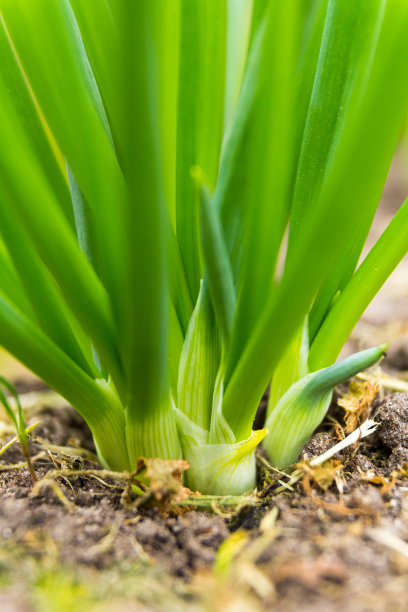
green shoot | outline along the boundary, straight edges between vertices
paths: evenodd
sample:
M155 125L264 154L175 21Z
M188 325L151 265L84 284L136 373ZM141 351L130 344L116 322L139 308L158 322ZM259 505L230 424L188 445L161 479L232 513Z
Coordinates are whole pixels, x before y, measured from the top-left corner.
M0 402L14 425L21 448L32 480L34 484L38 481L32 464L28 441L27 433L28 429L25 424L23 411L18 393L15 388L8 380L0 376L0 386L4 388L13 398L16 404L17 409L16 413L12 408L6 395L0 387ZM4 446L2 450L4 453Z

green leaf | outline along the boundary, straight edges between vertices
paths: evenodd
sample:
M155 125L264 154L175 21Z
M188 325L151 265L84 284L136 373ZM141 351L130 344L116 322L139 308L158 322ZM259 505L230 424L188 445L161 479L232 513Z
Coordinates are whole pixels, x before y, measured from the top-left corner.
M166 222L167 228L167 244L169 264L169 272L170 295L184 336L186 335L189 321L193 311L193 306L190 295L181 258L179 247L170 219L168 217Z
M176 231L191 297L194 303L197 298L202 271L199 248L200 243L198 197L197 189L190 174L191 167L200 166L209 181L210 190L214 188L217 177L223 130L224 100L224 85L226 57L226 0L207 0L203 2L192 2L188 0L181 0L180 51L177 135L176 206Z
M74 221L68 187L64 161L60 151L47 124L21 65L20 59L12 42L0 10L0 56L2 67L1 75L6 94L18 115L20 123L24 128L25 133L29 136L31 145L40 159L50 185L54 192L57 199L69 222L73 227Z
M215 382L220 362L220 351L218 335L206 281L202 283L196 306L192 315L180 359L178 390L178 409L191 421L204 430L209 430L210 426Z
M0 221L3 238L11 255L22 285L36 319L46 334L80 367L91 376L98 375L94 365L85 354L84 348L80 344L71 327L72 315L56 285L40 258L26 231L22 226L12 207L4 205L0 209ZM24 311L28 311L24 306L24 301L21 297L13 302Z
M248 52L253 0L227 0L227 59L226 64L225 87L224 131L227 132L235 109L241 85Z
M123 118L127 120L127 132L123 144L123 169L129 196L125 199L126 212L124 216L126 228L123 238L127 248L127 276L122 308L124 317L120 324L121 348L128 375L128 395L127 418L132 424L149 417L163 405L163 397L168 395L168 270L166 260L166 214L162 182L158 116L159 102L157 80L157 66L151 58L155 43L153 25L155 5L145 0L130 5L122 0L115 5L121 43L122 65L117 67L121 72L121 91L126 92L121 98Z
M205 491L209 495L224 495L226 490L234 494L241 494L256 487L256 470L255 449L266 434L266 429L253 431L247 439L239 442L234 441L229 443L208 443L208 432L204 430L191 421L182 413L178 413L178 420L184 456L191 466L186 474L187 484L191 490Z
M275 267L289 213L290 182L292 177L293 152L291 103L293 98L297 60L297 53L299 18L296 2L288 0L284 3L276 2L271 4L265 15L266 23L265 43L262 50L262 62L258 94L249 123L245 148L245 168L241 169L245 182L245 190L239 197L245 194L245 206L243 219L244 229L242 236L242 262L237 287L237 308L226 374L226 385L239 357L250 336L273 286Z
M338 384L345 381L375 363L383 357L386 346L385 345L357 353L329 367L307 375L292 385L268 416L265 425L269 432L263 443L274 466L285 467L295 462L301 450L325 416L330 404L333 388Z
M206 265L206 278L217 323L225 349L228 346L235 312L236 300L234 282L230 262L223 235L223 231L207 187L201 186L201 212L202 246L204 261Z
M237 105L223 150L218 178L214 196L214 205L220 216L231 261L235 282L238 277L240 265L246 195L246 151L246 144L250 130L250 120L255 111L255 107L261 76L263 48L265 44L266 22L262 22L260 29L250 53Z
M284 352L273 374L268 403L268 413L273 410L280 399L293 384L308 374L309 370L307 365L309 350L307 317Z
M347 285L337 298L325 319L311 347L309 358L309 364L311 368L321 367L333 361L337 356L356 323L368 305L403 257L408 252L408 200L405 200L393 219L359 267Z
M74 214L76 231L79 245L86 256L93 269L98 273L100 269L96 231L96 223L95 214L89 205L79 187L68 165L67 166L67 173Z
M35 315L27 299L16 270L4 243L0 239L0 286L5 295L7 295L10 301L22 311L28 319L35 320Z

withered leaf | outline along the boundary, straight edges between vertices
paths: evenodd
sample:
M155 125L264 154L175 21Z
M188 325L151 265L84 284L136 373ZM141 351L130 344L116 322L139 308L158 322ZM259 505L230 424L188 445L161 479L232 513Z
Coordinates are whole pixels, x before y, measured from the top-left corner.
M343 467L342 463L336 459L332 459L312 468L308 462L300 462L296 465L302 470L304 474L302 484L306 493L310 493L312 489L313 484L317 485L322 491L326 491L329 488L341 471Z
M144 495L138 501L138 505L145 505L149 503L155 503L163 514L181 514L191 508L177 506L183 501L193 494L188 488L183 486L182 478L183 472L189 468L189 463L184 460L164 460L157 458L151 458L147 459L142 457L138 460L137 468L135 473L143 484Z
M349 385L348 392L341 397L336 403L345 410L344 422L345 420L345 432L350 433L358 427L369 417L370 413L371 404L378 392L380 388L379 384L369 381L360 381L354 378Z

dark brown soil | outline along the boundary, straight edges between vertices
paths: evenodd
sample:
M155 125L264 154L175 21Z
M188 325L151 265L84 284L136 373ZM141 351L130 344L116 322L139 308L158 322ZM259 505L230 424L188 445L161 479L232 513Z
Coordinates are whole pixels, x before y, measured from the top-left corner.
M114 562L125 559L130 562L151 556L173 573L187 578L192 572L212 562L217 548L228 535L228 528L221 518L198 512L189 512L179 517L163 517L155 507L141 512L126 509L121 501L124 485L106 478L101 470L101 477L85 475L76 477L75 470L100 469L98 464L85 459L66 456L54 451L53 456L58 468L62 459L63 467L72 468L72 477L62 477L55 481L59 489L46 487L36 494L32 494L33 484L26 469L0 472L0 533L2 537L24 545L28 543L33 552L48 537L57 548L61 562L76 564L80 563L97 567L107 567ZM35 430L36 436L60 446L74 444L94 452L90 431L82 420L71 407L59 410L48 409L41 414L41 425ZM23 460L19 447L15 445L2 456L2 464L18 463ZM45 476L54 466L50 458L34 463L38 478ZM34 442L31 446L33 456L41 450L42 445ZM70 509L58 498L59 493L70 503Z
M408 536L408 435L408 394L396 393L380 401L375 399L372 409L380 425L376 433L343 452L327 465L323 474L304 467L301 479L286 491L280 484L289 480L266 467L261 455L258 506L248 502L243 509L224 510L225 518L197 510L174 516L161 516L157 507L133 508L124 503L124 484L106 477L101 470L101 477L77 471L99 467L86 456L94 451L89 430L77 414L69 407L57 409L45 408L40 414L41 424L34 432L38 441L30 443L35 456L51 443L60 447L71 446L70 452L53 447L52 455L45 455L34 464L39 479L61 467L71 471L68 476L58 478L35 494L27 469L0 471L0 535L2 547L15 547L34 559L40 559L51 550L54 559L63 567L106 569L118 564L143 562L163 568L168 573L195 584L197 573L211 567L220 544L234 533L246 533L246 544L233 552L230 561L231 590L242 588L242 575L235 586L234 573L242 561L256 567L269 586L266 591L250 581L245 591L261 609L282 610L405 610L408 606L408 560L406 551ZM337 441L335 428L326 424L305 447L301 458L306 459L322 453ZM1 456L1 464L14 464L23 461L17 444ZM333 405L332 414L339 420L339 408ZM402 546L400 552L395 551L395 538ZM215 586L204 581L204 590Z

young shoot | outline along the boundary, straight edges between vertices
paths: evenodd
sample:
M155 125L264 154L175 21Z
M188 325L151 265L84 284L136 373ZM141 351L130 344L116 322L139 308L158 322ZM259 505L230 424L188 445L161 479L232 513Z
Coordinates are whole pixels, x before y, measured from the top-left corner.
M0 376L0 402L13 424L17 434L17 438L20 443L24 458L33 483L35 484L38 480L35 473L31 458L28 442L27 434L31 428L26 428L23 412L19 396L15 388L8 380ZM15 401L17 409L16 412L11 406L8 397L4 391L8 392ZM0 449L0 455L10 446L10 442Z

